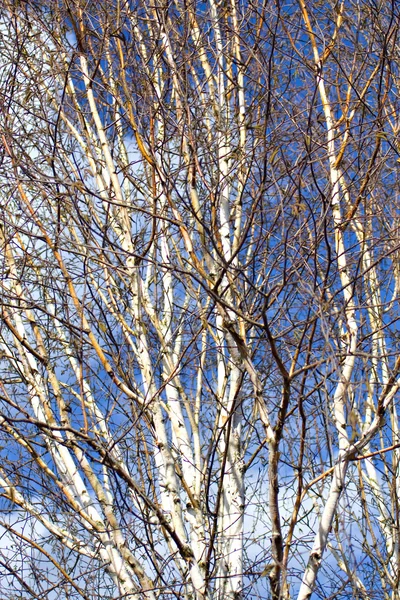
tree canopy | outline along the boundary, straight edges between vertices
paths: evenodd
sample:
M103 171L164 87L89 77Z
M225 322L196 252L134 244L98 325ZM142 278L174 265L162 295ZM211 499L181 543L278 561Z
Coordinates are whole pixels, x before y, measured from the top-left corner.
M193 0L3 0L0 9L0 582L3 598L46 599L212 600L340 598L400 598L400 442L398 412L400 379L399 316L399 251L400 85L399 6L391 1Z

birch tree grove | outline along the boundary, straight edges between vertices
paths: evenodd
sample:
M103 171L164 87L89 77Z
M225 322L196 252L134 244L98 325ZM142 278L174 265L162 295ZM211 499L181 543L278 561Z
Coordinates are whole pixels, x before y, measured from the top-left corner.
M400 356L399 331L400 242L399 185L400 155L400 6L393 0L203 0L1 0L0 9L0 584L2 599L91 600L209 600L341 598L400 600Z

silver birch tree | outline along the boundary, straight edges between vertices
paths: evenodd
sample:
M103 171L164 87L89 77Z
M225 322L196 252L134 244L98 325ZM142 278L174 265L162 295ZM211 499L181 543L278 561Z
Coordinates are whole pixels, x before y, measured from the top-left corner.
M233 0L134 2L127 0L3 0L0 7L0 239L1 281L0 326L0 579L4 598L240 600L244 598L400 598L399 539L400 450L398 404L400 380L399 317L399 10L393 2L237 2Z

